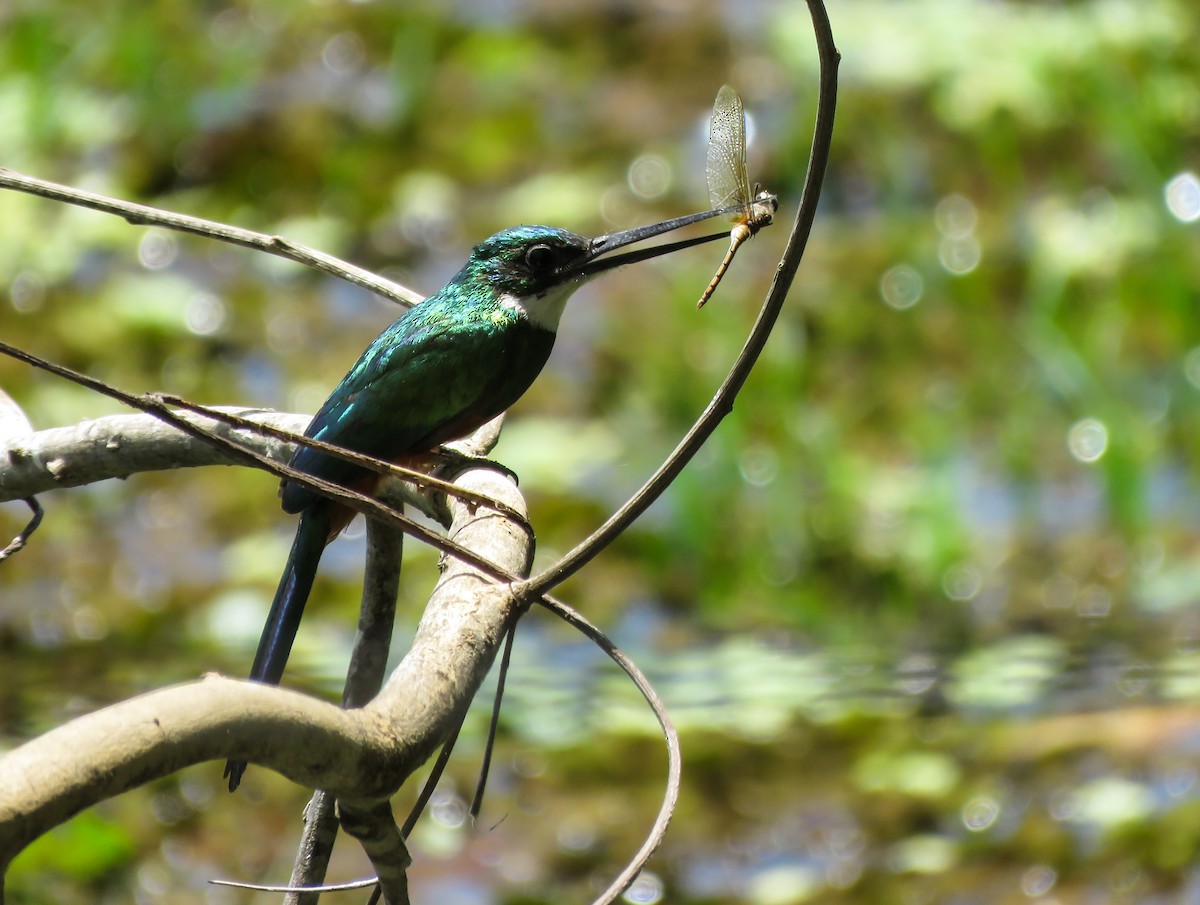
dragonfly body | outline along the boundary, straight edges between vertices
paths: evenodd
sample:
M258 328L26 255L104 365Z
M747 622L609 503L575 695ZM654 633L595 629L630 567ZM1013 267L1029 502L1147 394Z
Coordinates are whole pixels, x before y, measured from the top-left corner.
M712 113L706 163L706 174L711 204L714 209L734 209L731 219L735 224L730 233L730 245L712 280L697 303L698 308L702 307L715 291L740 246L763 227L770 224L778 207L777 196L761 191L751 194L746 164L746 129L744 108L740 96L728 85L724 85L718 93Z

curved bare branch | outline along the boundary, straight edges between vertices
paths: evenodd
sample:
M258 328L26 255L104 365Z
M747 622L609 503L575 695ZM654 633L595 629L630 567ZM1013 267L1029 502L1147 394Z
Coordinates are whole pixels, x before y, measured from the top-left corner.
M551 590L576 573L639 517L669 486L732 409L734 401L761 354L785 301L811 233L830 152L837 94L837 72L840 56L834 43L826 12L820 0L807 0L816 31L820 68L819 99L812 146L801 203L783 256L776 270L774 279L747 340L725 379L688 432L663 463L633 496L588 537L550 566L517 589L517 594L529 599Z
M422 300L422 295L401 285L324 253L276 235L269 235L109 197L25 175L0 166L0 188L7 188L119 216L132 224L154 226L211 238L286 258L374 292L404 305L412 305Z

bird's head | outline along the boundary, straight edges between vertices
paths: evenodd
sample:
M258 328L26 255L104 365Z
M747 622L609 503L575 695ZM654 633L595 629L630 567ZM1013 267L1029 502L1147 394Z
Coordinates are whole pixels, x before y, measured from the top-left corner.
M571 294L590 278L613 268L728 236L725 232L615 255L608 254L616 249L719 214L721 211L710 211L590 239L563 229L545 226L520 226L502 230L476 246L457 279L487 286L504 307L521 308L532 323L555 332L564 307Z

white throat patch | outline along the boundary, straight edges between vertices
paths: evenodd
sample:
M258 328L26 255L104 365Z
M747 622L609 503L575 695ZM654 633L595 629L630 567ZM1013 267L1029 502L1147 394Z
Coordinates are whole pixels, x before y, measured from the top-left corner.
M535 325L551 332L557 332L562 313L569 298L586 281L578 280L554 286L540 295L523 297L510 294L505 294L500 301L501 306L507 309L514 309L523 311L528 320Z

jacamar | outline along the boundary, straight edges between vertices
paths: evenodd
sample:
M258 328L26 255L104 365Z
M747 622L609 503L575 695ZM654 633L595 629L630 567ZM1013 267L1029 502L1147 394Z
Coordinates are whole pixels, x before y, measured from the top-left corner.
M388 461L400 462L467 435L514 404L534 381L549 357L567 298L589 279L612 268L726 236L723 232L607 257L615 249L721 213L714 210L588 240L558 227L523 226L502 230L474 248L465 266L439 291L400 316L375 339L326 400L305 431L306 436ZM297 482L284 480L281 489L282 509L300 516L293 544L270 609L250 674L251 680L277 685L280 680L324 549L355 513ZM289 460L294 469L338 484L370 492L377 477L373 472L303 445ZM230 760L225 770L231 792L237 788L247 763Z

